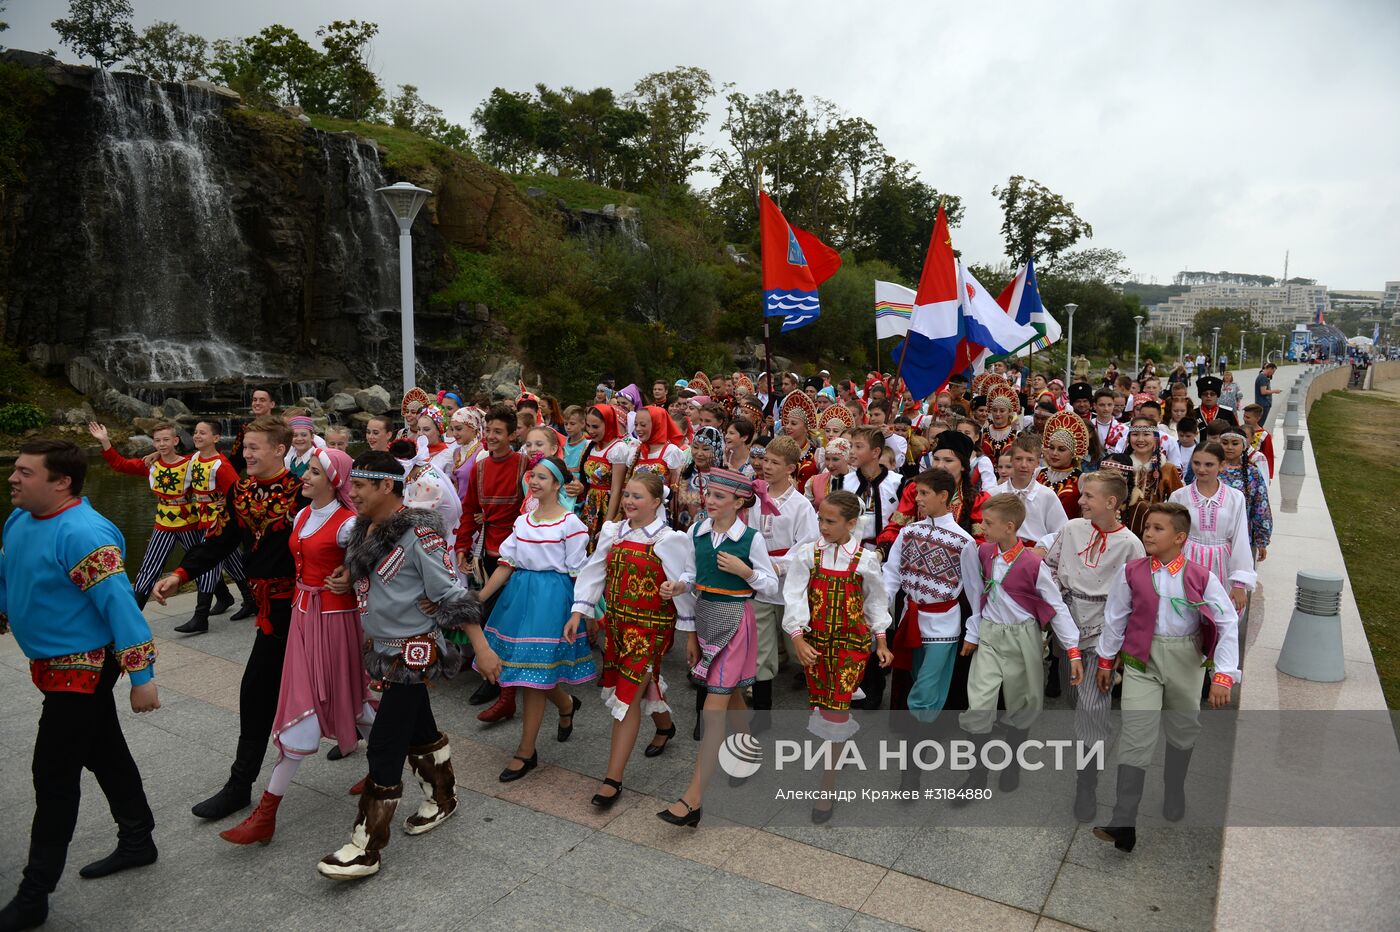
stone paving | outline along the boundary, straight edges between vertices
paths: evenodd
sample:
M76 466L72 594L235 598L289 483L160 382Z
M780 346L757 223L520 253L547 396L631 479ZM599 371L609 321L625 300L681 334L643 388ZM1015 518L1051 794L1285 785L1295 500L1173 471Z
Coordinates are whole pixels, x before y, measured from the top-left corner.
M379 876L358 884L332 884L314 870L316 859L345 842L356 804L345 790L363 774L363 751L341 762L309 758L280 810L277 836L268 847L234 848L215 834L244 815L213 826L193 818L188 808L223 783L236 739L238 682L252 629L215 618L207 635L185 638L170 633L194 606L189 594L146 610L159 640L162 709L138 718L125 705L125 681L118 687L123 723L158 820L159 864L110 879L83 882L76 868L110 850L115 835L99 790L87 775L83 808L65 877L53 900L49 928L295 929L398 928L746 929L923 929L1209 929L1216 896L1221 830L1165 825L1144 800L1139 847L1127 858L1060 816L1040 828L842 825L841 811L829 825L735 826L707 816L698 831L672 828L653 816L687 785L695 753L688 689L676 689L680 735L659 759L641 756L651 730L647 724L629 766L623 799L604 814L588 804L605 767L609 723L593 688L578 688L585 701L570 743L552 741L548 713L537 772L509 786L496 781L518 737L517 725L481 726L465 699L478 680L470 673L442 686L433 697L439 722L452 738L461 806L457 816L429 835L413 839L395 832ZM28 766L40 700L12 638L0 638L0 806L15 826L15 842L0 849L0 888L12 891L22 867L32 800ZM785 666L775 688L777 707L797 710L804 699ZM667 661L667 680L684 683L679 649ZM1101 816L1112 793L1101 786Z

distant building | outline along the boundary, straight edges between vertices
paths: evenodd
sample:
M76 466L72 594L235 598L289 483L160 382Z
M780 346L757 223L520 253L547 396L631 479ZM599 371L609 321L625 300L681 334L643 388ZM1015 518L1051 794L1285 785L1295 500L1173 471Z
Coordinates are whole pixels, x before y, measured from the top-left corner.
M1186 293L1174 296L1150 309L1150 328L1165 334L1173 332L1182 324L1192 325L1199 311L1210 308L1237 309L1249 311L1255 328L1273 329L1314 320L1319 309L1328 308L1328 293L1325 286L1297 284L1267 286L1244 284L1212 283L1192 286Z
M1344 292L1338 291L1328 292L1328 311L1359 310L1366 315L1372 315L1380 310L1384 293L1380 291L1363 291L1353 290Z
M1387 281L1381 299L1380 309L1385 312L1393 314L1400 311L1400 281Z

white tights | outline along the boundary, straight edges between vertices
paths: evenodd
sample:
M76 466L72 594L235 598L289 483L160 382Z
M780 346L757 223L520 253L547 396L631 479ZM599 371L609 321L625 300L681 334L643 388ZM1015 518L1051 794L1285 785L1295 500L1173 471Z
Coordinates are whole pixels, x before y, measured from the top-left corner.
M267 788L268 793L279 797L285 795L301 763L305 758L314 754L323 734L319 722L318 716L313 713L291 727L281 732L277 737L279 756L270 776ZM357 729L361 738L367 738L375 718L375 709L366 701L357 720Z

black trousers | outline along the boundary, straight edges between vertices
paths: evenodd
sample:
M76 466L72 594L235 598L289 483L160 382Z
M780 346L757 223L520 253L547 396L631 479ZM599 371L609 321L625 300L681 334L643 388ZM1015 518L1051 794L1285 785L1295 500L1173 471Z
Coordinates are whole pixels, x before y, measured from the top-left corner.
M31 829L29 858L20 887L21 892L37 899L54 891L62 874L79 812L82 769L92 771L105 795L121 839L139 841L151 833L155 823L143 789L140 773L128 749L116 711L113 690L119 668L113 655L109 651L95 693L45 692L33 755L32 770L36 807Z
M266 634L258 629L240 684L240 731L234 763L231 768L230 783L251 788L259 774L273 726L277 707L291 615L291 599L279 599L270 601L270 619L274 633Z
M409 685L389 684L384 689L377 714L367 742L367 759L370 779L382 788L400 784L410 747L432 744L440 734L431 707L427 684L418 683Z

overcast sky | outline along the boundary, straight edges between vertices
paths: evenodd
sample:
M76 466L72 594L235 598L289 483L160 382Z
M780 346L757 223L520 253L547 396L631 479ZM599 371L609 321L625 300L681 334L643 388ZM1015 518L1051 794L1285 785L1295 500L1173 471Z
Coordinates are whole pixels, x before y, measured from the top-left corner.
M1183 268L1282 274L1285 250L1291 250L1290 274L1312 277L1334 289L1380 290L1385 279L1400 279L1400 4L1390 0L1340 0L1334 3L1198 2L951 3L946 0L636 2L428 0L240 0L236 3L134 0L137 27L165 18L211 39L246 35L279 21L312 40L315 27L335 18L370 19L381 24L373 61L387 87L411 82L450 118L468 126L472 110L496 86L525 91L537 83L627 90L640 75L678 65L697 65L748 93L791 87L872 121L889 152L915 163L928 183L964 197L968 212L953 244L977 262L1001 259L1000 211L990 189L1015 173L1035 178L1069 199L1096 231L1092 245L1121 249L1140 278L1165 282ZM59 44L48 23L66 12L67 0L10 0L5 45L42 50Z

